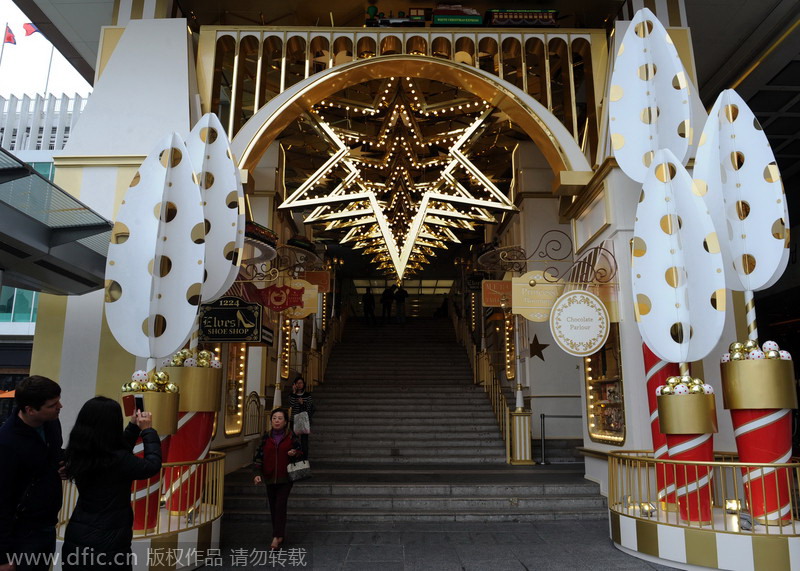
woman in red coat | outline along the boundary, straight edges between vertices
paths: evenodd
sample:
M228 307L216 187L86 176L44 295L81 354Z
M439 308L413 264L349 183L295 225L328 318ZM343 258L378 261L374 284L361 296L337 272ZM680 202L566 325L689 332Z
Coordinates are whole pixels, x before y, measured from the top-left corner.
M253 480L256 485L265 482L273 529L273 537L270 549L279 549L284 541L288 499L293 484L288 477L288 464L302 456L301 445L297 437L288 427L288 414L285 409L277 408L271 412L271 429L265 433L254 457L255 468L257 473Z

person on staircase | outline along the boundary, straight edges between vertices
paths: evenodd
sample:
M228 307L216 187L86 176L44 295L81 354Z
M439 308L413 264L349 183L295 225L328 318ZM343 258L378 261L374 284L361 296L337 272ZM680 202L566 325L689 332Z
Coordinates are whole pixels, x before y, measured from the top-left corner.
M304 459L309 459L309 433L301 430L298 433L298 426L294 424L294 420L299 413L307 412L308 420L310 421L315 411L315 407L311 393L306 391L306 387L304 379L300 374L295 379L292 385L292 391L288 398L288 403L291 414L291 418L293 423L293 427L300 439Z
M273 534L270 550L279 550L284 542L288 503L288 499L293 483L288 477L288 463L298 459L303 455L298 437L288 427L288 411L279 407L272 411L270 419L270 429L264 434L254 457L254 484L258 485L263 482L266 486L268 503L271 517Z
M394 294L394 299L396 303L397 311L396 310L398 323L404 323L406 315L405 314L405 305L406 299L409 295L407 291L402 286L402 284L399 284Z
M365 320L366 323L374 326L376 321L375 316L375 301L370 287L367 287L365 292L362 297L362 303Z
M396 286L392 285L385 288L381 295L382 313L382 322L385 324L391 321L391 307L394 300L394 290Z

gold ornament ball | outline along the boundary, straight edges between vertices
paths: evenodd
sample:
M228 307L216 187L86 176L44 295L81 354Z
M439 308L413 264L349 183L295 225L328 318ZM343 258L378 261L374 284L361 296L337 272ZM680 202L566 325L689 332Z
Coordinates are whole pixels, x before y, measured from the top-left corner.
M129 383L126 383L122 385L121 390L123 393L128 392L130 391L130 387Z
M166 391L172 393L178 393L179 389L177 385L173 383L168 383L166 386Z
M745 360L745 353L741 351L735 351L737 352L732 352L730 357L731 361L734 361Z
M680 377L674 376L670 376L672 377L668 377L666 382L668 386L673 387L678 384L679 384L680 380Z
M731 354L735 352L740 352L744 350L744 344L743 344L739 342L733 342L729 347L729 351Z
M674 386L668 384L662 388L661 395L663 396L668 395L672 395L674 391Z
M206 368L210 366L210 362L208 359L200 358L202 359L198 359L197 363L198 367L202 367Z
M756 349L760 349L758 342L755 340L749 340L744 343L744 350L745 352L749 352Z
M680 377L680 383L689 386L693 385L692 384L692 380L691 376L688 375L684 375Z
M704 393L704 389L702 383L698 385L696 384L691 386L690 389L690 394L702 394Z
M770 350L765 353L765 357L768 359L780 359L780 352L776 350Z
M163 371L159 371L154 374L153 381L158 385L166 385L169 381L169 374Z
M131 391L135 392L141 390L141 385L142 384L137 381L133 381L127 386L129 386Z
M153 381L149 381L146 385L148 391L157 391L158 389L158 385Z
M198 352L198 360L205 360L210 361L213 357L212 353L209 351L205 350Z
M182 366L183 362L182 358L176 355L176 356L172 358L171 362L171 366L176 366L174 367Z
M698 378L693 378L692 381L692 386L702 386L704 383L702 379Z
M193 356L192 351L188 349L182 349L175 355L180 355L181 359L185 359Z

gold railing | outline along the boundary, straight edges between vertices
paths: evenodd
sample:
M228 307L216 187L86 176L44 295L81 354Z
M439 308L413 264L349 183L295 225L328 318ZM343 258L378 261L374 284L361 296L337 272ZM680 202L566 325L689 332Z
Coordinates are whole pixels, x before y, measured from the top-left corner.
M652 451L623 451L609 453L609 478L608 505L612 512L639 519L683 527L744 534L793 536L800 534L800 493L798 489L800 478L800 459L792 458L792 463L774 464L757 464L737 462L735 453L715 453L715 462L697 462L654 459ZM706 508L711 517L684 518L681 509L687 514L699 514ZM711 481L709 485L692 483L701 478ZM748 476L753 478L746 487L744 479ZM667 488L665 481L672 482L674 487ZM676 488L680 494L677 498L673 495ZM772 515L783 512L783 517Z
M162 536L195 528L219 518L223 513L225 453L211 451L207 459L191 462L163 463L160 475L149 480L138 480L133 483L132 497L142 494L150 483L161 482L156 490L132 503L134 514L134 521L148 522L145 531L134 530L134 537L139 538ZM77 487L71 481L66 481L62 483L63 489L63 501L58 520L57 533L59 538L63 539L67 524L78 499ZM153 493L158 493L158 502L149 501Z
M198 73L201 95L209 110L218 112L231 137L261 107L273 97L308 77L354 60L401 54L442 59L467 67L479 68L515 86L536 99L559 119L583 147L590 142L593 155L598 141L598 107L603 94L606 71L606 31L598 29L522 30L483 28L349 28L243 26L205 27L201 27L198 60Z
M264 431L266 424L266 408L263 402L263 397L253 390L248 396L245 404L244 427L243 436L248 436L259 435Z
M321 351L310 349L304 355L305 362L304 375L307 385L307 390L311 391L315 387L324 381L324 373L323 354Z
M491 363L488 352L482 350L477 357L477 374L475 382L483 386L489 397L493 412L497 421L506 450L506 461L510 463L511 459L511 409L508 405L506 397L503 393L502 386Z

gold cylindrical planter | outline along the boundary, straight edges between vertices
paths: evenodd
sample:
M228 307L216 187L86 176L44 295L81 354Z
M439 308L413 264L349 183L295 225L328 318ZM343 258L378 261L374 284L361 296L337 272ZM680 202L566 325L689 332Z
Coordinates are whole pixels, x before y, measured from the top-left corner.
M678 435L683 434L699 434L714 433L718 432L715 404L715 398L713 394L687 394L685 395L666 395L657 397L660 431L664 434Z
M798 405L794 377L793 363L789 360L769 359L757 359L726 362L721 364L724 409L795 409Z
M159 436L171 435L177 432L178 420L178 409L179 395L175 393L150 391L145 391L138 393L127 393L121 396L130 395L142 395L144 400L144 405L145 411L151 412L153 421L152 424L154 429L158 432Z
M178 386L180 398L179 407L179 412L219 412L220 408L222 380L222 369L199 367L165 367L161 370L169 374L170 381Z

